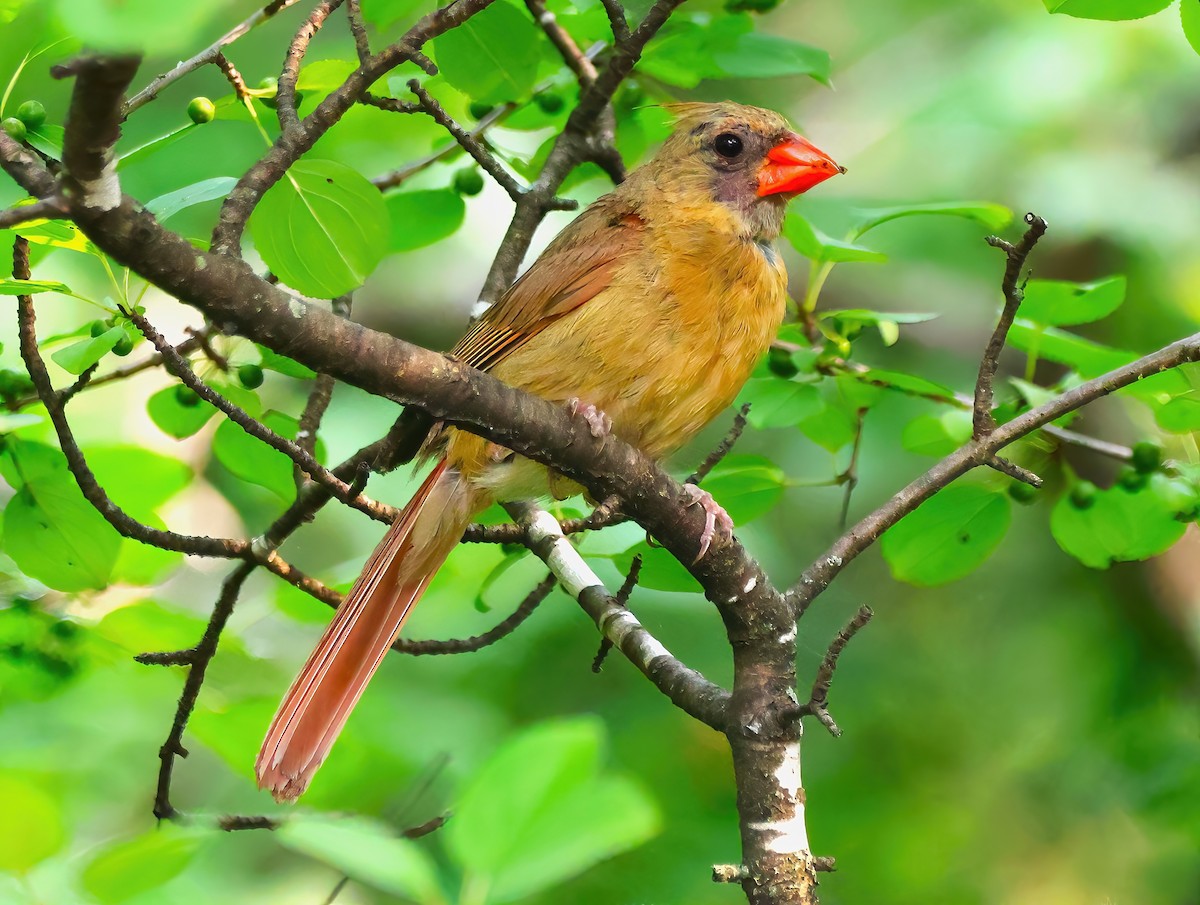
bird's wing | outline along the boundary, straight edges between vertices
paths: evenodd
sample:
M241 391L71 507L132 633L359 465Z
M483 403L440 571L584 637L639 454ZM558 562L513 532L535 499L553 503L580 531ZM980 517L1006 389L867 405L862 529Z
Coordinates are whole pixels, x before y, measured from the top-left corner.
M645 223L634 211L601 202L588 209L549 246L526 273L473 325L449 354L480 370L489 370L509 354L554 321L584 304L608 287L621 264L644 243Z

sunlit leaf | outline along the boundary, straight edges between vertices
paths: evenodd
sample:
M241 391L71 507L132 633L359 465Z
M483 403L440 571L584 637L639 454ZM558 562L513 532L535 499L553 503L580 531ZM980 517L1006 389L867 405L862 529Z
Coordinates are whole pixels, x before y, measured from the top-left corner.
M1068 15L1080 18L1108 20L1128 20L1141 18L1157 13L1172 4L1173 0L1042 0L1048 12Z
M1160 427L1173 433L1185 434L1200 430L1200 392L1194 391L1175 397L1160 406L1154 408L1156 421Z
M465 218L466 206L460 193L447 189L401 192L388 195L385 199L391 218L391 235L389 251L396 252L407 251L432 244L456 232Z
M145 207L161 221L165 220L182 210L198 204L226 197L237 183L234 177L213 177L160 196L147 203Z
M111 351L119 341L129 337L123 325L118 325L110 328L98 336L85 339L54 352L51 357L53 361L65 370L76 375L81 374Z
M304 160L294 165L265 195L250 219L250 231L262 259L283 282L304 294L322 298L333 298L362 285L386 253L390 228L388 210L379 191L357 171L334 161Z
M218 410L197 397L193 398L189 396L177 386L169 386L151 395L147 402L147 410L151 419L160 430L172 437L182 439L191 436L200 430ZM181 402L181 397L188 399L187 403Z
M223 421L214 435L213 450L217 460L231 472L243 480L268 488L285 500L292 500L296 493L292 460L260 440L251 436L231 421ZM262 422L278 434L290 440L295 440L299 425L295 418L280 412L268 412ZM317 443L317 458L323 454L323 444Z
M854 230L858 236L894 219L912 216L938 215L962 217L973 220L992 230L1002 229L1012 221L1012 211L996 203L973 201L952 201L906 205L862 210L857 212L858 217Z
M63 815L58 801L30 777L11 771L5 771L0 777L0 797L6 816L0 820L0 870L23 873L59 850L67 838Z
M971 437L973 428L971 412L962 410L951 410L938 415L928 414L914 419L905 426L901 436L901 444L904 449L918 454L939 457L947 455L960 447Z
M793 426L805 417L818 411L822 403L816 385L774 377L753 379L747 382L738 396L735 405L740 406L749 402L751 406L748 416L749 424L759 429Z
M696 580L674 556L661 547L641 541L616 556L613 561L615 566L624 574L628 574L635 556L641 556L641 566L637 586L652 590L682 592L695 592L698 587Z
M915 585L930 586L948 583L968 575L986 560L1003 538L1011 520L1011 505L1007 496L974 484L957 483L939 492L885 533L881 540L881 551L896 579Z
M28 295L45 292L53 292L70 293L70 288L61 282L40 280L31 280L8 278L0 278L0 295Z
M1025 297L1020 308L1022 318L1044 324L1063 326L1086 323L1101 319L1116 310L1124 301L1126 290L1126 277L1115 276L1100 281L1082 284L1064 281L1044 280L1030 280L1025 289Z
M703 486L728 513L737 526L747 523L771 510L781 499L786 482L786 476L782 469L765 457L755 455L733 454L724 458L704 481Z
M626 777L602 773L599 764L604 725L592 718L579 718L543 723L510 739L477 771L460 795L453 820L448 823L443 836L450 854L465 873L464 888L485 888L487 903L511 902L548 888L620 852L638 846L659 831L659 814L648 794Z
M184 871L195 857L203 838L197 830L180 828L170 823L164 823L142 835L102 847L88 862L82 872L82 886L104 905L117 905L164 885Z
M852 443L857 433L858 421L856 415L841 405L823 404L819 410L801 420L798 425L801 431L811 440L831 453L835 453Z
M40 126L27 131L26 141L39 152L55 161L61 161L65 132L64 127L48 123L44 123Z
M1091 568L1107 568L1112 562L1144 559L1162 552L1174 544L1183 535L1186 525L1176 517L1181 507L1180 497L1170 478L1156 473L1145 487L1132 492L1120 484L1096 493L1090 506L1081 509L1074 505L1069 494L1062 497L1052 511L1050 526L1053 536L1063 550Z
M713 60L726 76L737 78L775 78L793 76L809 76L824 84L829 85L831 63L828 51L777 35L748 32L714 47Z
M262 367L287 376L299 379L313 379L317 373L304 365L286 356L281 355L262 345L255 344L260 354Z
M162 55L185 45L221 7L217 4L180 4L164 3L159 0L58 0L55 4L58 21L65 31L92 47L110 50L119 49L150 49Z
M1180 12L1183 31L1188 41L1196 52L1200 55L1200 0L1181 0Z
M887 260L887 255L850 242L836 239L825 234L812 225L793 204L789 209L783 230L783 236L799 253L815 261L842 262L883 262Z
M525 13L504 0L498 0L459 26L434 40L433 45L441 75L450 84L478 102L495 103L522 99L531 93L537 74L541 43L537 28Z
M361 817L336 818L319 815L302 815L288 820L274 833L274 838L282 845L321 861L353 879L388 893L416 902L435 902L441 900L436 867L430 856L413 842L399 837L384 824Z
M1008 341L1013 347L1041 358L1069 366L1077 370L1084 378L1092 378L1127 364L1136 359L1135 354L1096 343L1052 327L1043 327L1023 318L1018 318L1009 332Z

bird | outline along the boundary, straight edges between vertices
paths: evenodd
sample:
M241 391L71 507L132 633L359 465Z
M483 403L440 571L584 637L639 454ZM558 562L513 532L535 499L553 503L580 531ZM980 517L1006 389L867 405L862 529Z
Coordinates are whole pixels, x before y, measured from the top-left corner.
M774 243L781 231L788 200L846 170L800 135L775 111L727 102L671 104L675 127L654 157L586 209L555 238L525 273L467 331L448 356L582 415L593 435L613 435L657 460L681 447L731 403L774 337L786 310L787 272ZM267 732L255 765L258 784L283 803L303 794L412 609L475 515L493 502L568 495L579 488L545 467L464 430L435 426L422 451L437 463L380 542L284 698ZM716 533L733 531L729 517L707 492L689 484L690 501L706 512L699 554L703 557Z

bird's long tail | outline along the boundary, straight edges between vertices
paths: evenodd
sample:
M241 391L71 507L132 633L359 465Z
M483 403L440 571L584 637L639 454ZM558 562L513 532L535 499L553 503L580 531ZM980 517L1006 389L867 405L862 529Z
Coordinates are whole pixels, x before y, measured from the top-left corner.
M443 460L431 473L385 535L284 698L270 726L256 762L258 786L269 790L277 801L292 800L301 795L329 751L353 709L416 602L460 538L467 523L484 502L478 492Z

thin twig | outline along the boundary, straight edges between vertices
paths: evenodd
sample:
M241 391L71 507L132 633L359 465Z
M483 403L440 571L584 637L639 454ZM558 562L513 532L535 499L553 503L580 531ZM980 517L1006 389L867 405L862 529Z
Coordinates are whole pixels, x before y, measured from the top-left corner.
M642 555L635 555L621 587L614 597L614 601L617 605L627 608L631 595L638 582L642 565ZM591 665L592 672L598 674L601 670L608 653L612 648L613 642L606 636L601 639L600 645Z
M370 58L371 54L369 39L361 10L361 0L347 0L346 8L349 26L355 45L358 58L360 63L364 63Z
M744 403L735 415L733 423L723 439L706 457L692 474L686 479L685 483L694 484L700 484L712 471L731 451L741 436L746 426L751 403Z
M180 63L171 70L156 77L143 89L135 95L123 106L122 118L127 117L140 107L154 99L163 88L206 64L213 63L224 48L238 39L255 27L266 21L279 12L294 4L297 0L274 0L236 26L207 48L186 61Z
M992 412L994 393L993 383L998 366L998 360L1015 317L1024 296L1023 287L1019 282L1027 258L1047 228L1046 220L1028 212L1024 218L1028 228L1020 241L1015 245L995 236L988 236L987 243L1005 252L1007 261L1002 287L1005 300L1003 309L981 360L974 396L973 413L974 436L979 439L994 430L996 425Z
M554 13L548 9L544 0L525 0L528 10L556 49L568 67L575 75L581 87L586 88L597 78L597 70L586 54L581 50L572 37L558 21Z
M839 658L849 641L870 621L874 614L870 607L862 606L846 627L840 630L830 645L819 667L808 701L800 706L797 714L815 716L835 738L843 734L828 709L828 696Z
M848 515L853 492L857 485L858 479L857 469L864 430L865 417L868 408L859 408L856 413L856 422L854 438L851 455L847 468L839 477L844 489L838 527L839 533L844 531L848 520Z
M278 79L276 95L276 113L281 130L286 133L300 126L296 107L296 84L303 59L314 36L322 27L328 16L342 4L343 0L322 0L313 10L298 29L288 49L283 67Z
M630 31L624 8L619 0L601 0L610 23L615 42L620 46L630 41Z

